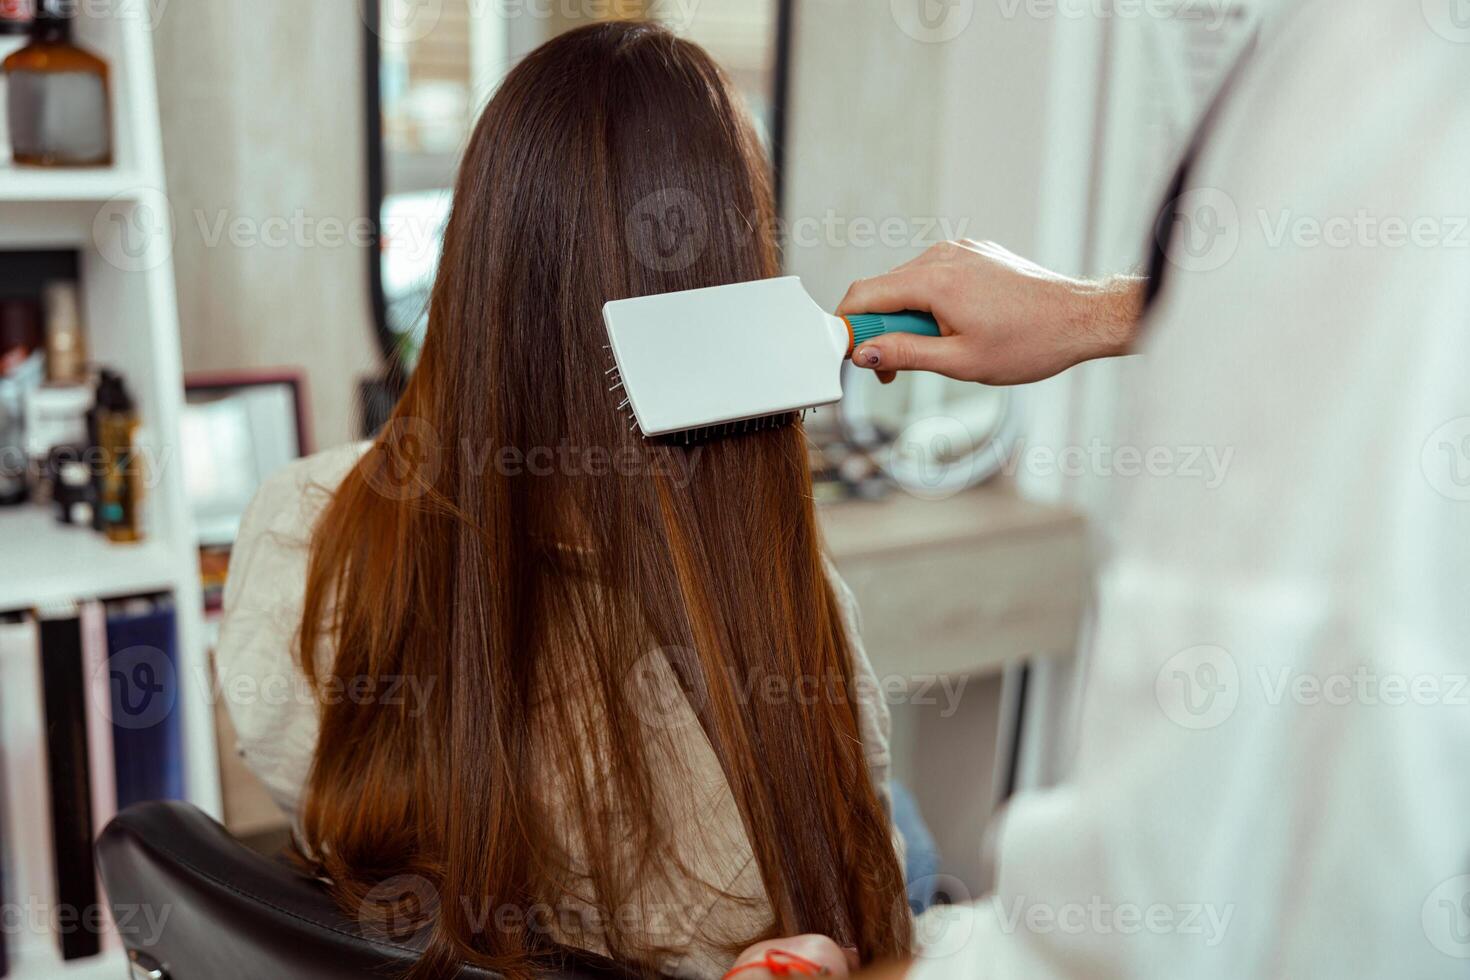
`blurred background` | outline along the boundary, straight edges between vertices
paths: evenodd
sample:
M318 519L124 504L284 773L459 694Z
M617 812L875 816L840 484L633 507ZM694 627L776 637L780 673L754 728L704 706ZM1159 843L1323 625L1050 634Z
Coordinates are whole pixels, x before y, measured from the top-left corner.
M252 3L95 0L65 18L84 86L62 132L46 131L13 96L0 173L0 698L8 808L1 810L10 882L39 871L15 856L81 839L127 801L170 795L188 799L265 848L285 831L285 819L239 764L208 665L219 595L239 517L261 479L296 456L371 435L414 366L450 188L469 129L505 72L538 43L581 22L610 17L653 17L707 47L740 87L765 141L777 179L784 265L829 309L854 278L878 273L948 238L988 239L1071 275L1129 271L1144 262L1150 223L1181 148L1254 23L1252 5L1225 0L1136 3L1005 0L259 0ZM817 412L808 422L829 548L865 608L867 645L893 704L895 768L932 830L936 889L955 899L985 887L986 865L972 832L1016 787L1049 783L1063 770L1093 542L1086 515L1110 490L1114 393L1127 383L1128 363L1085 365L1058 379L1013 392L911 377L887 388L853 377L842 408ZM0 49L7 86L48 84L27 53L40 29L35 0L0 0ZM47 742L40 704L78 719L78 746ZM64 969L109 971L104 950L70 950Z

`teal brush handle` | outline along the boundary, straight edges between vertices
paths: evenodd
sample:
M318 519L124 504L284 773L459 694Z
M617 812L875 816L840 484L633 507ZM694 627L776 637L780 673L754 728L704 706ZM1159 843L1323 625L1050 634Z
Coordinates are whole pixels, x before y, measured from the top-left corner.
M861 344L878 336L893 333L906 333L923 336L938 337L941 333L936 320L931 314L915 311L903 311L894 313L869 313L848 315L843 318L849 326L853 342L849 355Z

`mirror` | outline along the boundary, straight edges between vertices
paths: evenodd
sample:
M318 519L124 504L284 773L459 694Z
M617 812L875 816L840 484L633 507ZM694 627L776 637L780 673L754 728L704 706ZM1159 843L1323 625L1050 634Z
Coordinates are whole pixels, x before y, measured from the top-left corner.
M768 147L779 147L784 85L783 55L790 0L363 0L368 27L370 203L380 222L380 246L373 260L374 300L383 352L411 371L426 327L428 300L459 157L478 115L510 67L531 50L560 32L601 19L637 17L658 20L709 50L745 95Z

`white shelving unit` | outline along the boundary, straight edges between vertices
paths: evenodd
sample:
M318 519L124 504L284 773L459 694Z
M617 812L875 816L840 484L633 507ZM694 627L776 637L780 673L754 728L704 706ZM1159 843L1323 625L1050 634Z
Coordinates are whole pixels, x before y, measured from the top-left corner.
M175 595L187 792L192 803L218 819L222 808L195 536L178 458L183 385L172 252L172 220L166 198L151 34L146 19L127 5L109 5L112 16L80 15L75 24L77 42L105 58L110 64L114 167L59 170L0 167L0 263L5 251L44 248L74 248L80 252L80 288L91 360L120 370L137 401L142 425L140 448L153 463L145 505L146 539L139 544L112 544L91 530L59 525L47 509L24 507L0 511L0 551L7 571L0 578L0 610L26 609L58 601L167 591ZM81 980L128 975L122 953L115 951L68 964L56 959L12 962L11 980Z

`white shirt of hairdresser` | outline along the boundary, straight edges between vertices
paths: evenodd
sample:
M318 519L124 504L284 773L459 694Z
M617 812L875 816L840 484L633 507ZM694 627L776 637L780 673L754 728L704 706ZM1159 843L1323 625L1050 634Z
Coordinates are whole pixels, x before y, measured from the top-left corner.
M1278 9L1193 170L1190 184L1234 205L1238 237L1220 253L1175 262L1142 339L1146 378L1131 394L1129 437L1136 446L1199 446L1234 452L1223 482L1141 477L1120 490L1099 582L1098 615L1073 772L1064 786L1015 798L998 828L996 894L925 920L913 980L1085 978L1426 978L1470 975L1470 439L1470 18L1450 19L1453 1L1307 0Z

